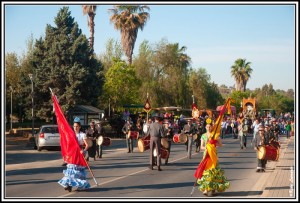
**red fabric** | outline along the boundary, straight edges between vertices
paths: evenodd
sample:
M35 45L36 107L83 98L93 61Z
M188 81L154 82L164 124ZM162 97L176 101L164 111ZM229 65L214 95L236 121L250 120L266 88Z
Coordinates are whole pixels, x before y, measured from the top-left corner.
M194 108L197 109L197 106L194 102L192 105L192 111Z
M217 140L209 140L208 143L216 145L217 144Z
M203 160L202 160L198 166L198 167L195 172L194 177L197 179L201 179L202 176L205 169L205 167L207 163L208 159L209 161L209 157L208 152Z
M83 155L80 152L81 150L76 137L75 133L71 128L66 119L58 103L57 99L55 95L52 95L55 113L56 115L58 127L60 135L60 138L61 152L65 162L70 164L74 164L82 166L87 166L87 164L85 160Z
M209 159L209 155L207 152L205 158L201 161L198 167L195 172L194 176L196 179L200 179L202 176L205 169L207 163ZM216 145L217 141L218 140L211 140L207 141L211 144L212 144Z

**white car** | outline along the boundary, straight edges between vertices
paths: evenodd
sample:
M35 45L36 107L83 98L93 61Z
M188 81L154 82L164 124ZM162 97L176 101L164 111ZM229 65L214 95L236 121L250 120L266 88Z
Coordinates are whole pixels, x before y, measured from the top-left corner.
M57 125L42 125L39 130L34 136L35 140L35 148L39 151L40 151L44 148L47 148L60 147L60 136Z

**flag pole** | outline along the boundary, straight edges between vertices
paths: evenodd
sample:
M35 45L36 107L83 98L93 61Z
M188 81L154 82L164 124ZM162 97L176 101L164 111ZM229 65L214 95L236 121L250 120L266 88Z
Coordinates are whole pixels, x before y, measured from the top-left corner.
M94 181L98 187L98 184L92 171L87 161L84 156L84 154L82 154L82 155L89 170L94 180Z
M87 161L84 156L84 154L82 154L84 160L90 172L91 173L95 183L96 183L97 187L98 185L98 184L92 171ZM51 91L52 96L54 96L54 94L51 88L49 86L50 93ZM79 148L79 145L78 146Z

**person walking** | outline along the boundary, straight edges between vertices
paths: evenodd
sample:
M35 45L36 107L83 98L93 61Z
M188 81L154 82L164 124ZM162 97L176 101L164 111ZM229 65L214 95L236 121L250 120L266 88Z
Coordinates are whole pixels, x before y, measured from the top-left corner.
M86 134L89 139L91 139L93 144L91 148L90 146L88 149L88 152L87 161L89 161L89 157L94 158L94 162L96 159L96 151L97 153L96 139L98 139L99 135L97 128L95 126L95 122L93 121L90 122L90 127L86 130Z
M186 135L188 138L187 142L185 143L186 145L187 154L187 158L191 159L192 145L193 139L193 135L196 131L195 127L196 126L192 125L192 121L190 120L188 120L188 123L184 125L183 130L183 131Z
M246 139L245 130L248 130L243 128L246 126L241 120L241 123L238 124L238 133L240 144L241 149L245 148L246 150Z
M221 137L223 140L225 133L226 135L227 123L227 119L225 118L223 118L221 125Z
M289 139L290 138L291 126L290 121L287 121L285 127L286 134L286 138Z
M146 135L150 135L150 164L149 169L152 170L153 170L154 156L153 154L154 148L155 147L157 153L156 162L158 169L158 171L162 171L161 166L161 151L160 153L161 147L161 139L164 135L164 131L162 126L159 122L159 118L160 117L156 116L154 122L150 124L149 129Z
M201 136L204 132L205 130L203 124L205 123L201 123L199 119L196 122L195 130L196 132L195 131L196 135L196 139L194 140L195 144L195 152L200 152Z
M268 144L268 141L265 135L265 130L263 125L260 125L258 130L258 134L254 139L253 146L254 144L254 150L258 151L258 153L262 153L260 148ZM267 161L266 159L260 159L258 156L257 161L258 165L257 166L256 172L265 172Z
M253 123L251 127L253 130L253 138L251 144L254 145L253 142L254 144L254 140L256 136L257 135L259 130L259 124L260 126L259 121L259 119L256 119Z
M127 120L122 129L123 134L124 133L126 140L127 149L127 153L133 153L133 140L130 136L129 134L131 130L133 130L132 124L131 124L130 120Z
M97 159L98 158L102 158L102 153L103 155L102 148L102 143L100 146L97 141L96 146ZM100 121L97 121L96 124L96 126L95 126L98 132L98 138L99 140L100 136L105 136L101 134L103 133L102 127Z
M168 152L168 156L165 160L165 165L169 164L168 163L168 162L170 155L171 147L171 143L173 136L173 130L171 126L170 127L168 122L165 122L164 125L164 138L166 138L168 142L168 146L167 150Z
M201 149L204 150L203 158L198 167L194 175L197 179L198 188L204 195L209 196L216 195L216 192L222 192L229 188L230 184L227 179L224 175L224 170L221 169L219 165L217 153L217 147L222 147L222 142L220 138L215 136L212 132L213 128L212 123L207 122L206 127L206 132L201 137Z
M58 181L59 184L64 187L64 189L70 192L72 191L72 187L77 187L77 190L83 190L87 189L91 187L86 177L86 170L85 172L86 167L80 165L67 163L67 169L63 170L64 176L61 180ZM82 149L80 153L84 155L87 153L88 148L87 137L85 133L81 132L80 128L81 128L80 120L77 116L74 120L74 122L73 126L76 137L77 140Z

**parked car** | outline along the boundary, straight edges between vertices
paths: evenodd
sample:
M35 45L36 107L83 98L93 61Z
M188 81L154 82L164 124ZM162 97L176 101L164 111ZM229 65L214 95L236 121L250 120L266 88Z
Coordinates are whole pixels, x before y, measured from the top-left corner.
M35 142L35 148L39 151L40 151L45 148L50 149L48 148L60 147L60 136L57 125L42 125L39 130L34 136Z

